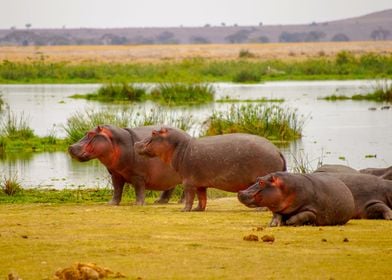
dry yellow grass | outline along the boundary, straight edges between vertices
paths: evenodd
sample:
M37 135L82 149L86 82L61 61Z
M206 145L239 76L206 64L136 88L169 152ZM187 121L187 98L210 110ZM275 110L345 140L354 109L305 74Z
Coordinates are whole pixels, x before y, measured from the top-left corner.
M357 54L372 52L383 54L392 54L392 41L371 41L367 42L329 42L307 43L281 43L259 44L223 44L193 45L142 45L120 46L37 46L18 47L0 46L0 60L21 61L37 60L43 56L46 61L53 62L65 61L73 63L80 63L85 61L96 62L110 62L123 63L138 62L142 63L147 62L157 62L171 60L180 60L188 58L198 57L210 59L233 59L238 58L240 50L245 49L256 55L260 59L303 59L311 57L328 56L333 56L337 53L343 50L347 50Z
M186 213L180 212L181 205L149 205L141 207L125 205L114 207L103 204L65 205L35 204L0 204L0 280L10 273L18 274L22 279L49 279L60 268L68 267L76 262L96 264L126 275L128 279L387 279L392 273L390 262L392 256L391 221L352 220L346 226L324 227L297 227L265 228L272 215L268 212L258 212L239 203L235 197L210 200L207 211ZM275 242L247 241L242 239L250 234L257 235L260 241L264 235L274 236ZM263 226L262 230L257 228Z

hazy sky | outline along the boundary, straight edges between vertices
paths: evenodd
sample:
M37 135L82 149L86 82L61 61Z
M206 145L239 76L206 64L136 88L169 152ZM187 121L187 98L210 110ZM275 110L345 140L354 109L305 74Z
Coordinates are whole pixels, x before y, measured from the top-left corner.
M392 0L91 0L90 0L0 0L0 28L8 29L13 26L20 28L25 28L25 24L30 23L33 28L86 27L117 27L188 26L202 26L206 24L217 25L224 23L228 25L256 25L260 22L267 24L294 24L327 21L358 16L373 12L392 8Z

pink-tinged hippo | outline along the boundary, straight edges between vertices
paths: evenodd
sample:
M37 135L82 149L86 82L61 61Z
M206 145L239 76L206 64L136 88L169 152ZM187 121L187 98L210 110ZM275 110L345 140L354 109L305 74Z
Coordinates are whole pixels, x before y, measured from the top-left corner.
M199 203L195 211L205 211L207 199L206 188L217 188L225 191L234 192L245 189L253 183L256 177L265 175L275 171L286 171L285 159L277 148L265 138L253 135L239 133L197 138L193 138L185 132L175 128L166 127L152 132L151 136L135 144L135 150L139 153L151 157L158 157L164 162L169 164L180 174L185 190L185 204L184 211L191 211L196 191Z
M364 174L342 173L325 173L340 180L349 188L353 195L355 203L355 212L352 218L359 219L383 219L392 220L392 181L379 178L373 175Z
M267 207L273 212L274 216L270 223L270 226L288 225L298 226L307 224L321 226L345 224L353 215L354 211L354 201L353 196L350 191L344 183L335 177L323 173L303 174L295 174L284 172L276 172L257 179L256 183L245 190L237 192L239 201L249 207Z
M158 128L153 126L131 128L121 128L109 125L102 125L90 130L82 139L70 146L68 150L71 156L81 162L97 159L105 166L111 175L114 191L112 199L109 203L113 205L118 205L121 200L124 183L131 183L135 189L137 205L144 205L145 189L149 190L168 191L163 194L161 201L165 202L170 191L177 185L181 183L181 179L179 175L173 168L156 158L148 158L141 156L134 151L134 143L150 135L153 130Z

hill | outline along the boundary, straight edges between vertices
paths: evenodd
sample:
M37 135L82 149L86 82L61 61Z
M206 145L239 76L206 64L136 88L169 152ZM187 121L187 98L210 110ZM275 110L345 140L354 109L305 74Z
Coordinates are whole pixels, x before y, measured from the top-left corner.
M164 27L134 28L89 28L69 29L65 28L59 29L28 29L20 30L14 29L0 30L0 45L116 45L139 44L194 44L257 43L280 42L317 42L340 41L363 41L386 40L392 39L392 9L382 11L353 18L326 22L297 25L272 25L246 26L211 26L207 25L203 27Z

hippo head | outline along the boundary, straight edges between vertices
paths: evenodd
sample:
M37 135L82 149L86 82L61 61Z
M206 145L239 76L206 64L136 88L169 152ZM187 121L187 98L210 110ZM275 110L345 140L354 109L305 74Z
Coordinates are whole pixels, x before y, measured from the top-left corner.
M283 196L283 192L284 184L283 180L276 173L265 176L257 178L255 184L254 184L245 190L238 192L238 198L240 202L251 208L256 207L268 207L270 210L275 211L281 208L281 204Z
M85 136L77 142L69 146L68 151L71 156L81 162L88 161L92 159L98 158L100 160L112 155L115 151L114 145L112 139L112 133L108 126L97 126L97 127L87 132Z
M141 155L144 155L150 157L158 157L162 159L165 163L170 163L172 155L176 146L173 139L172 135L172 129L163 127L159 130L153 130L151 136L144 139L140 141L135 143L134 147L136 152Z

